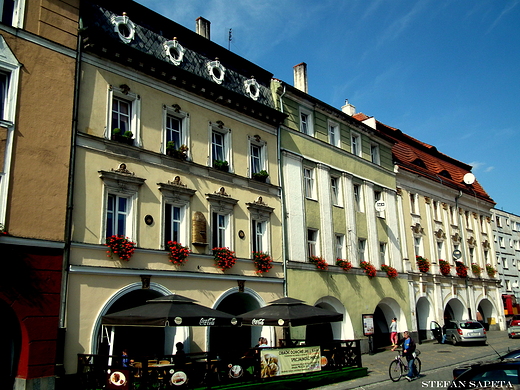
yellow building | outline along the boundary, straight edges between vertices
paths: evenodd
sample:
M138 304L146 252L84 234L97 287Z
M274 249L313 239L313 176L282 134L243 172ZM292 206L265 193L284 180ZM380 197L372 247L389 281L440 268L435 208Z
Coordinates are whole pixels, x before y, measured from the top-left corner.
M174 293L194 299L200 304L236 315L256 308L283 295L282 216L277 152L278 126L284 116L275 109L269 85L272 74L209 41L209 22L199 17L195 33L135 3L110 5L108 1L106 7L92 6L84 7L79 108L74 189L74 219L67 299L67 334L65 356L67 373L75 373L77 353L120 353L124 347L132 354L158 355L175 353L175 342L184 342L186 352L231 349L245 350L255 344L262 328L218 329L177 327L146 330L146 340L140 328L117 328L112 349L100 324L103 315L142 304L148 299ZM129 259L111 252L105 244L110 236L122 236L136 245ZM215 264L213 248L228 248L236 254L236 264L224 271ZM170 262L169 242L177 242L191 251L183 265ZM262 273L255 267L253 251L270 255L272 268ZM265 336L274 342L274 333L267 328Z

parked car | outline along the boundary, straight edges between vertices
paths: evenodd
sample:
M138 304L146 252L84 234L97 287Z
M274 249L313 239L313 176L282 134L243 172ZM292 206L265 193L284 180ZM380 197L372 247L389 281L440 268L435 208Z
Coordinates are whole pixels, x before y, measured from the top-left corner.
M516 326L520 326L520 315L514 315L509 322L509 327Z
M507 359L495 361L478 363L474 364L452 381L448 388L449 389L468 389L489 388L491 383L495 383L495 389L500 380L505 388L511 388L512 384L516 389L517 387L513 385L519 385L520 383L519 377L520 363L520 359Z
M520 349L509 351L501 356L497 351L497 358L489 360L489 363L503 361L507 359L520 359ZM453 369L453 379L457 379L461 374L470 369L474 366L477 366L483 364L483 362L476 362L472 363L459 366Z
M508 337L511 338L520 338L520 326L514 325L516 326L510 326L508 329Z
M486 330L481 323L475 320L451 320L446 323L445 334L446 332L446 341L450 342L454 345L465 342L469 342L480 343L485 345L487 340Z

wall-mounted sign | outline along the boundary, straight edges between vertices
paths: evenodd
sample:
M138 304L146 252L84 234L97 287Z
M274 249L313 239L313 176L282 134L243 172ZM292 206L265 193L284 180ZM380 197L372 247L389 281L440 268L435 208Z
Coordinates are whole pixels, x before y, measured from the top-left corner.
M363 332L364 336L370 336L374 334L374 315L372 314L364 314L362 315L363 327Z
M376 211L381 212L385 211L386 207L386 205L385 201L381 200L379 200L375 202L375 207Z

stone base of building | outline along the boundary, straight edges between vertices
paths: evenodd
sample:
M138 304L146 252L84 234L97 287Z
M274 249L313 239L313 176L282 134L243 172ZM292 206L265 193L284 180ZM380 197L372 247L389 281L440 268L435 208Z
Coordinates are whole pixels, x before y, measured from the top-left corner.
M55 390L55 377L44 377L42 378L27 379L19 378L15 378L15 381L13 389L16 390Z

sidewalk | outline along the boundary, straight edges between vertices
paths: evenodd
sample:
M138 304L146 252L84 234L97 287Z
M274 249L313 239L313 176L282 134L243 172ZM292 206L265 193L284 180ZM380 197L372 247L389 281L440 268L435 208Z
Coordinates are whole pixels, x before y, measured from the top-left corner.
M420 358L422 363L421 373L427 373L427 371L443 367L458 365L466 361L483 360L490 360L498 357L493 348L500 353L515 349L520 349L520 339L509 339L506 331L487 331L488 339L488 346L470 346L460 345L454 346L450 344L438 344L437 341L430 341L417 344L417 347L421 352ZM390 346L385 350L372 355L366 354L362 355L362 361L363 367L368 367L368 376L330 385L315 388L321 390L335 390L354 389L359 387L386 381L390 381L388 374L388 368L390 363L397 353L390 351Z

